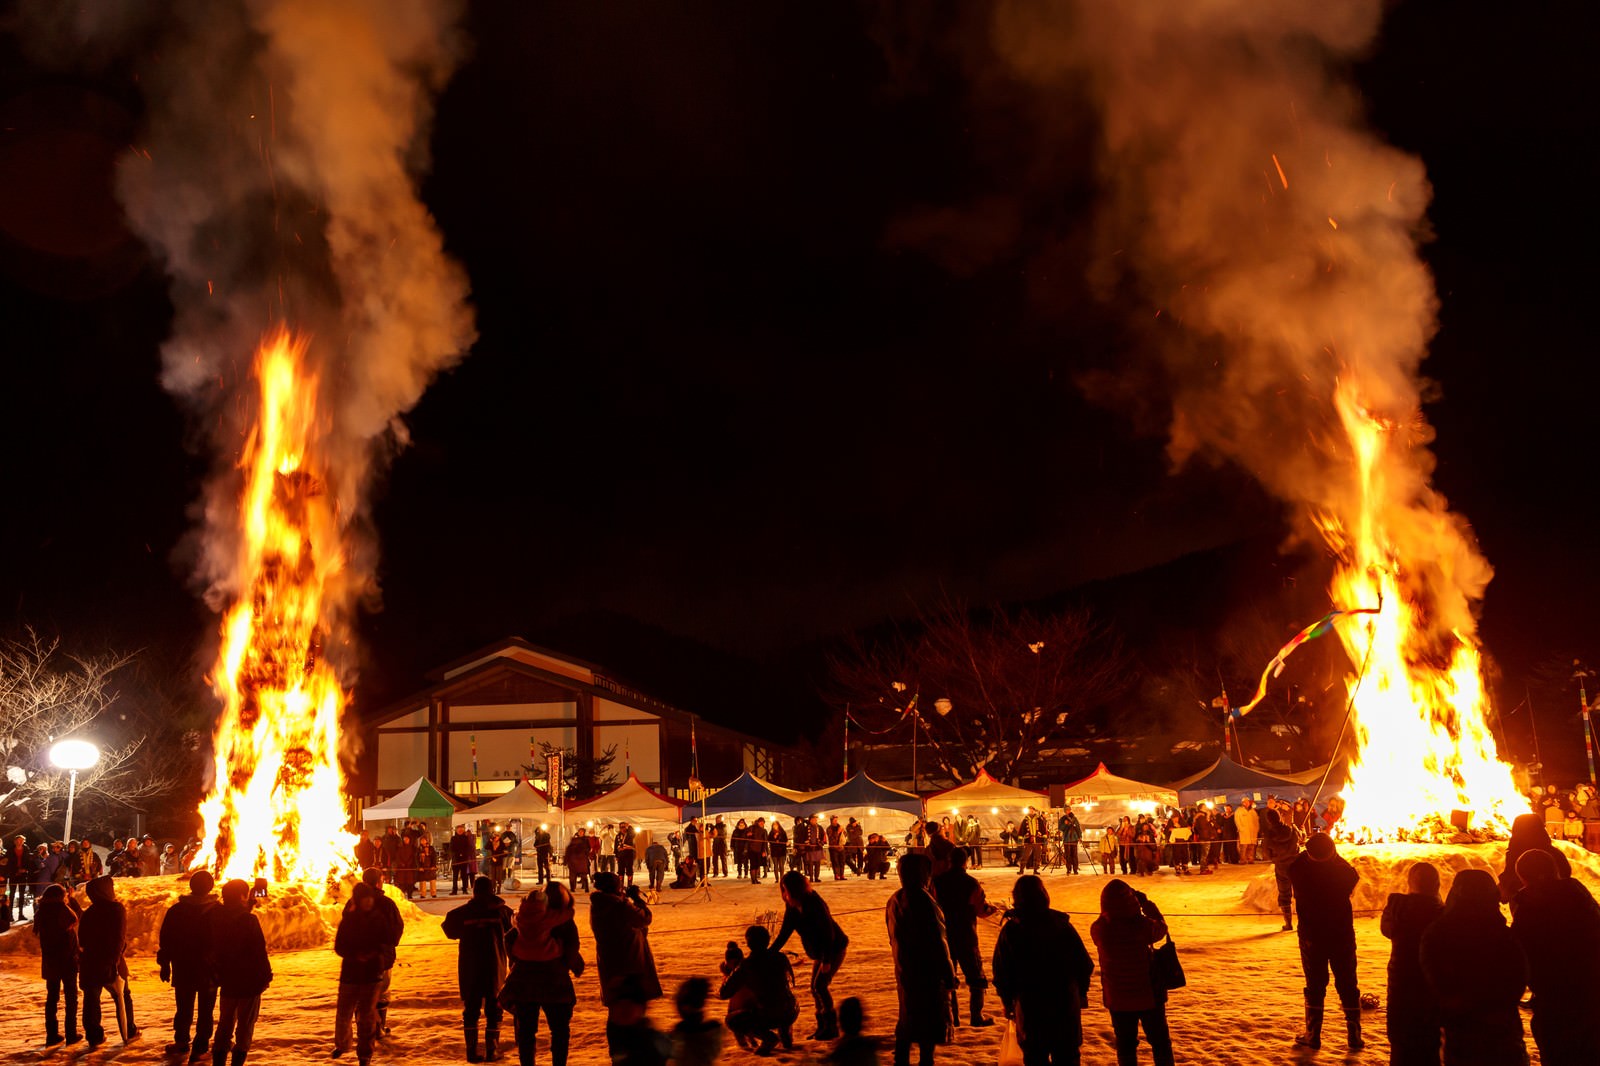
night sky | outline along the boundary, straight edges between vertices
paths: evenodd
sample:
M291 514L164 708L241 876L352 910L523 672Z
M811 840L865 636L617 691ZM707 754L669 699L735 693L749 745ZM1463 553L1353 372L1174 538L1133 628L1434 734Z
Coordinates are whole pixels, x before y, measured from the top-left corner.
M610 614L753 659L780 663L810 643L908 613L942 589L975 600L1027 601L1233 544L1276 543L1286 532L1283 510L1238 469L1167 469L1158 396L1145 420L1086 399L1082 375L1134 359L1130 310L1094 299L1080 257L1096 197L1088 112L1045 115L974 56L981 23L850 5L567 5L482 3L467 12L472 51L439 100L424 198L470 280L480 340L407 417L411 439L375 496L384 608L363 621L369 706L419 686L422 670L508 633L554 644ZM1471 522L1495 571L1481 629L1510 689L1550 656L1592 654L1599 573L1594 546L1592 245L1596 229L1596 13L1592 6L1401 3L1389 12L1377 51L1352 73L1384 138L1423 159L1434 191L1425 256L1438 281L1441 326L1426 364L1440 489ZM165 661L199 660L214 623L188 586L185 537L209 462L194 426L156 380L172 314L161 265L122 226L110 175L141 126L140 54L85 69L46 68L12 35L0 63L0 298L7 380L0 390L0 471L8 500L0 527L0 598L7 627L33 624L80 642L149 648Z

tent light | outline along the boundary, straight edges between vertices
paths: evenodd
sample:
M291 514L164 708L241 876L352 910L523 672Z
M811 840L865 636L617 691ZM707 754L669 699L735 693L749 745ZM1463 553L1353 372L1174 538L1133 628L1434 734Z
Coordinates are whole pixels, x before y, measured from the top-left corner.
M991 815L998 815L1000 811L1000 807L991 807Z
M868 812L867 812L869 816L876 816L877 814L876 808L868 808Z

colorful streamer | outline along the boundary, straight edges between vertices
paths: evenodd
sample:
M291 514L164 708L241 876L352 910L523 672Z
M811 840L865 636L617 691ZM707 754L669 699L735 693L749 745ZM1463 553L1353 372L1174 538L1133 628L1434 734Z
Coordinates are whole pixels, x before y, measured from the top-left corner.
M1285 667L1287 657L1303 644L1333 630L1335 621L1343 615L1374 614L1381 612L1380 608L1334 610L1301 631L1279 650L1262 673L1255 695L1246 705L1235 709L1230 713L1234 719L1240 719L1256 707L1266 696L1269 677L1279 677Z

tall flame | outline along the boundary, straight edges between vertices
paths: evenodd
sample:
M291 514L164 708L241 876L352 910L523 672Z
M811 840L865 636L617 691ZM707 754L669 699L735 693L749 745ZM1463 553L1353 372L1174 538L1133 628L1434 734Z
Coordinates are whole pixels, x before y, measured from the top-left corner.
M1364 407L1355 379L1346 376L1336 388L1335 406L1357 463L1355 504L1347 516L1322 515L1318 524L1340 560L1330 591L1339 608L1383 608L1337 630L1356 672L1347 682L1357 749L1349 768L1341 832L1361 841L1392 840L1446 832L1453 811L1470 812L1474 827L1508 834L1511 819L1529 808L1512 780L1511 767L1500 760L1487 720L1488 702L1475 634L1445 620L1441 602L1460 592L1449 587L1452 559L1467 546L1458 524L1440 519L1437 497L1428 492L1416 499L1417 470L1398 429Z
M306 365L308 339L280 330L265 339L255 355L260 409L241 456L244 484L240 505L239 599L225 613L220 654L210 681L224 705L215 736L215 783L199 809L205 826L198 862L225 877L319 880L350 870L354 837L348 832L338 751L345 691L321 652L327 638L327 597L344 564L341 529L317 445L326 423L316 410L317 378Z

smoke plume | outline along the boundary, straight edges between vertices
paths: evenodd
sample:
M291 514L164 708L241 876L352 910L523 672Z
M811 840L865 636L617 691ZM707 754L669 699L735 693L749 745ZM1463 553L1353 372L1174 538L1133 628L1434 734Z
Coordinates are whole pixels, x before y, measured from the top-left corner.
M1388 427L1380 506L1400 556L1408 561L1436 632L1474 633L1473 610L1491 574L1467 528L1430 486L1432 432L1420 413L1425 385L1419 369L1436 324L1436 290L1419 252L1430 191L1420 160L1387 145L1368 127L1348 70L1374 43L1383 7L1377 0L1325 4L1206 0L1182 5L1084 2L1070 5L1004 4L994 10L989 41L1012 76L1043 94L1068 92L1091 99L1098 124L1100 204L1090 281L1101 296L1138 306L1142 348L1157 354L1171 406L1168 453L1176 465L1198 458L1231 461L1248 470L1308 524L1318 516L1353 522L1360 508L1351 448L1335 408L1336 381L1355 390L1361 408ZM1102 378L1096 387L1113 392L1118 383Z
M463 55L456 0L184 0L170 5L46 5L38 15L58 32L42 35L98 55L122 47L137 73L147 111L141 138L119 167L118 192L132 226L160 256L169 275L175 323L163 351L163 384L190 407L218 464L199 535L198 577L214 608L238 595L238 455L255 416L250 360L264 333L281 322L312 336L310 357L318 377L329 485L348 535L345 586L327 604L337 615L374 593L373 541L365 530L373 469L405 436L399 417L414 406L435 374L459 360L475 338L464 271L445 255L441 235L418 196L434 99Z

